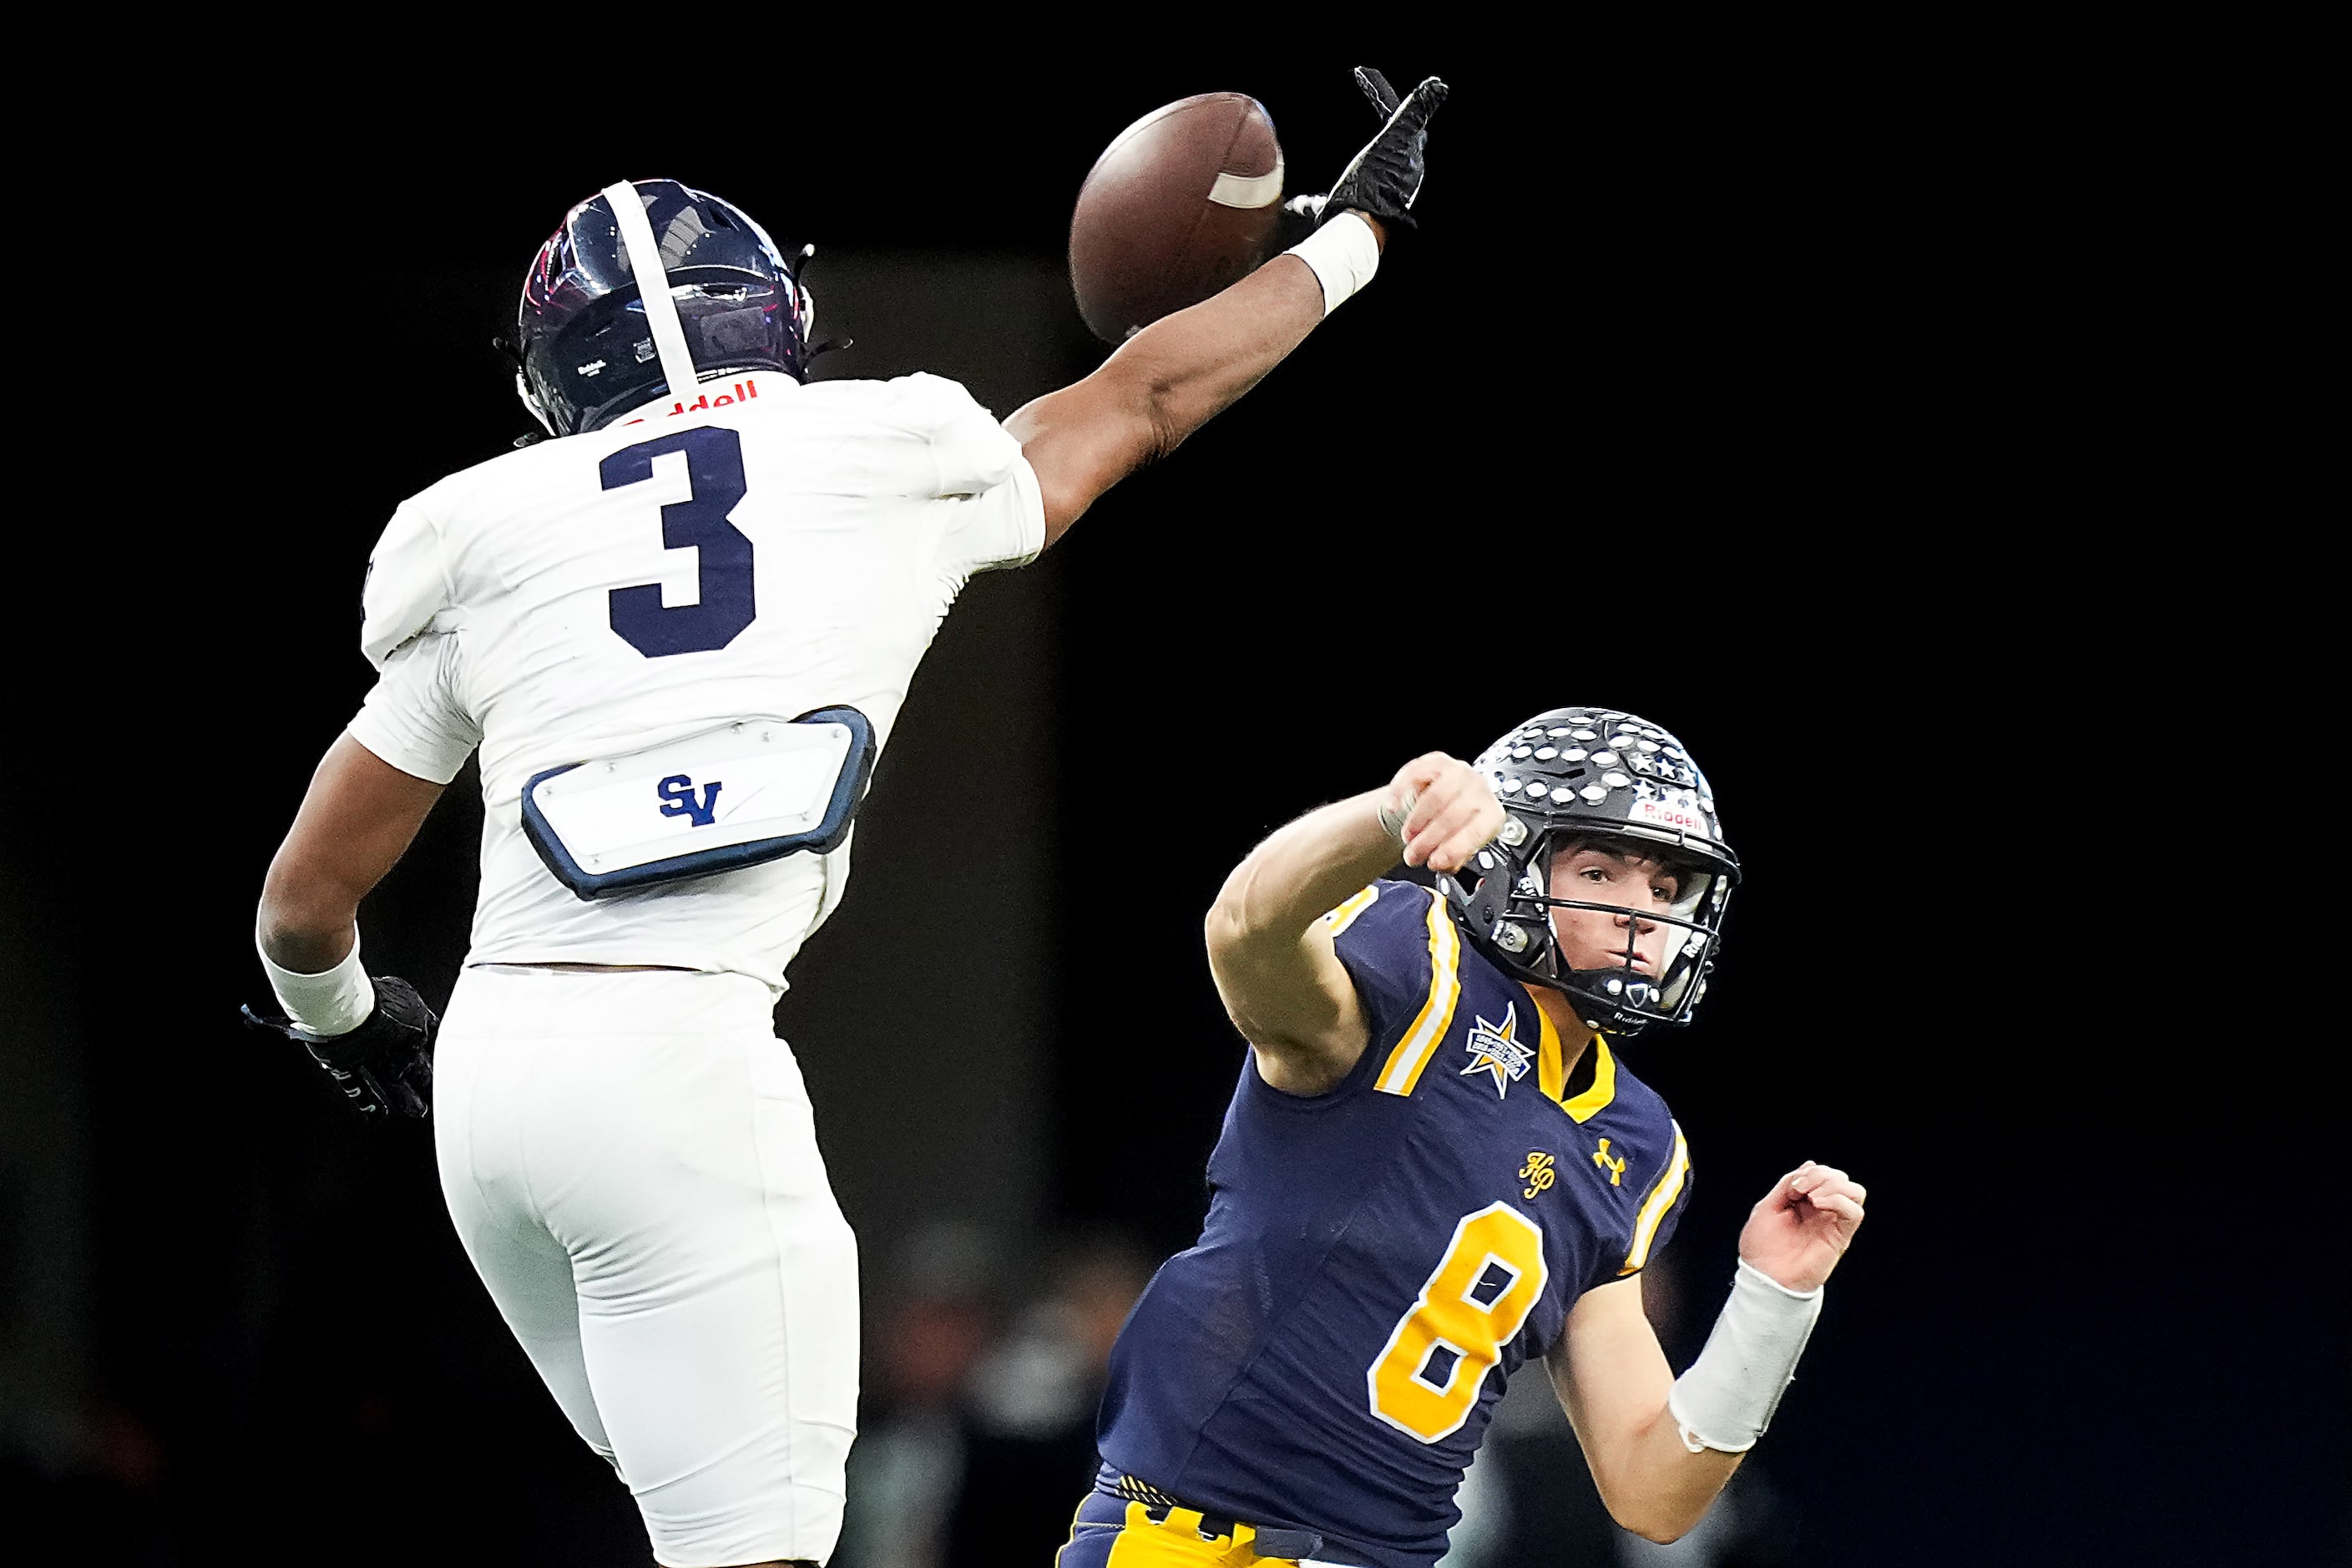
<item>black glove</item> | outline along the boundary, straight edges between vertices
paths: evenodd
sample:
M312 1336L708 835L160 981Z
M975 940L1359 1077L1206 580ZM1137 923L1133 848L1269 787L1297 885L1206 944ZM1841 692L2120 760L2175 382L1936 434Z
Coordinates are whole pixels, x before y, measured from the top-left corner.
M306 1035L283 1017L257 1015L249 1006L240 1009L247 1026L297 1041L332 1077L343 1094L371 1121L387 1121L394 1116L420 1119L428 1113L433 1050L439 1020L409 983L394 975L371 976L376 1005L361 1026L341 1036L317 1039Z
M1382 130L1353 158L1328 195L1298 196L1285 204L1286 227L1304 231L1345 210L1358 210L1393 226L1418 226L1409 212L1425 177L1426 128L1431 116L1450 92L1447 84L1433 76L1423 80L1410 97L1401 101L1383 74L1368 67L1354 71L1357 84L1383 121Z

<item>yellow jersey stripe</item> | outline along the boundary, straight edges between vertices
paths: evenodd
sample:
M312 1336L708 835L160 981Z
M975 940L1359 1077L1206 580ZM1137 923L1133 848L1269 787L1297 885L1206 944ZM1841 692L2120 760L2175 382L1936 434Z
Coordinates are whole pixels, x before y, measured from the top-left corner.
M1615 1090L1615 1064L1604 1037L1596 1033L1591 1044L1595 1055L1595 1076L1592 1083L1587 1089L1571 1099L1560 1100L1561 1107L1575 1121L1582 1123L1612 1103Z
M1459 997L1459 939L1443 898L1432 892L1427 920L1432 982L1423 1008L1390 1055L1374 1087L1381 1091L1409 1097L1448 1031Z
M1328 928L1328 934L1335 938L1346 931L1358 917L1373 904L1378 896L1378 887L1369 886L1345 900L1323 917Z
M1615 1090L1615 1062L1604 1037L1595 1034L1591 1047L1596 1052L1594 1079L1589 1088L1572 1098L1564 1098L1567 1070L1565 1046L1549 1014L1537 1007L1540 1037L1538 1058L1538 1086L1544 1095L1557 1103L1577 1122L1582 1123L1612 1103Z
M1565 1084L1565 1058L1563 1043L1550 1016L1538 1005L1535 1007L1539 1027L1538 1060L1538 1086L1542 1095L1557 1102L1560 1102Z
M1631 1248L1618 1273L1621 1277L1639 1270L1645 1263L1660 1224L1685 1187L1690 1166L1685 1139L1678 1123L1671 1123L1674 1134L1673 1154L1666 1172L1642 1206L1636 1221Z

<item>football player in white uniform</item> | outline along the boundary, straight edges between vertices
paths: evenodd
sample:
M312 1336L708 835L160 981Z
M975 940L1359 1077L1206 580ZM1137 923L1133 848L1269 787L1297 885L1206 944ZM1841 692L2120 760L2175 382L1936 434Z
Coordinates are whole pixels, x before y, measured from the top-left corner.
M958 384L931 377L803 384L812 303L790 260L744 213L668 180L618 184L571 211L526 278L518 347L522 396L554 437L451 476L400 506L371 559L362 643L381 679L322 762L265 883L257 941L285 1017L255 1020L301 1041L370 1115L423 1114L431 1093L442 1187L463 1244L507 1321L579 1433L632 1488L661 1563L676 1568L824 1562L837 1538L857 1389L856 1248L828 1187L799 1072L771 1016L787 963L842 896L852 816L922 654L970 575L1034 559L1117 480L1175 446L1261 378L1374 270L1387 225L1408 221L1439 82L1403 100L1360 74L1384 125L1318 207L1309 237L1208 301L1145 328L1090 375L996 422ZM405 982L362 969L355 914L470 752L478 751L485 814L472 945L444 1028Z

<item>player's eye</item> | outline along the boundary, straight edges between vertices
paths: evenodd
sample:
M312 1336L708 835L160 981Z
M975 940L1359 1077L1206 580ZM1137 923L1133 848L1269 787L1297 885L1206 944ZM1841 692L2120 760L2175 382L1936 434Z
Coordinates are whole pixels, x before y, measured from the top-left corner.
M1677 890L1675 885L1669 880L1653 884L1651 890L1654 896L1664 902L1670 904L1675 901Z

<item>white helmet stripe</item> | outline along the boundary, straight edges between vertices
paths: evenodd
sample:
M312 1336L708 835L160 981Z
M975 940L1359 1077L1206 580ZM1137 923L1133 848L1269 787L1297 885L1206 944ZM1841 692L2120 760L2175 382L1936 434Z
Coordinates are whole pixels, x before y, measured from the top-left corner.
M615 215L633 274L637 281L652 338L671 395L681 399L698 384L695 370L644 204L633 183L622 180L605 188L602 194Z

